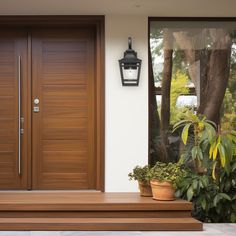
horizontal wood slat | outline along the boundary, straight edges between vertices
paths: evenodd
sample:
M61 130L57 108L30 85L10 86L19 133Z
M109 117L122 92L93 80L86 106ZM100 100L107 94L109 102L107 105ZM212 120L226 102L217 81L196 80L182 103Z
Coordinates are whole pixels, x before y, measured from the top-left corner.
M0 218L31 218L31 217L35 218L39 217L40 218L59 218L57 217L64 218L171 218L186 218L191 217L191 211L147 211L149 210L143 211L104 211L100 210L102 211L6 211L0 212Z
M202 230L202 225L196 220L192 218L141 218L48 218L0 218L0 230L41 230L96 230L94 231L103 230L143 230L147 231L156 230L192 230Z
M0 193L0 211L12 211L16 210L31 211L35 210L36 211L40 210L41 211L49 210L51 211L55 210L86 211L115 211L119 210L124 211L166 211L170 210L172 211L187 210L191 211L192 207L191 203L183 200L167 201L156 201L151 198L140 197L138 193L114 193L84 192L77 192L49 191L41 192L34 191L30 192L14 192L14 194L5 192Z

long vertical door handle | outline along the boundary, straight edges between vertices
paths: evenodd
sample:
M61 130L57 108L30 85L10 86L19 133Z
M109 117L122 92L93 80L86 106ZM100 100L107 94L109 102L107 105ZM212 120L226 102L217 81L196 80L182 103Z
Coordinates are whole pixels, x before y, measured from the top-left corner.
M21 126L22 119L21 116L21 56L18 56L18 87L18 174L21 175L21 133L22 135Z

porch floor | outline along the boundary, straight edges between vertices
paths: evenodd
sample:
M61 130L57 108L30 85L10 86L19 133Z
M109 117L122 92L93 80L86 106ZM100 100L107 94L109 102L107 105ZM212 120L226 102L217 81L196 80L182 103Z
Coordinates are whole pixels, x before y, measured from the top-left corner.
M0 192L0 230L202 230L202 223L196 220L191 217L191 203L182 200L168 201L156 201L148 197L140 197L138 193L113 193L62 191L38 191L18 192Z

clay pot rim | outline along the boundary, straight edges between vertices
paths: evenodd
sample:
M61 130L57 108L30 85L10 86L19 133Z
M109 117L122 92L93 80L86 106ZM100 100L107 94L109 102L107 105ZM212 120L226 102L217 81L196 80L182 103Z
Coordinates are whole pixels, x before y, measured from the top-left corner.
M170 181L161 181L154 179L149 182L154 185L164 186L168 186L173 187L173 183Z

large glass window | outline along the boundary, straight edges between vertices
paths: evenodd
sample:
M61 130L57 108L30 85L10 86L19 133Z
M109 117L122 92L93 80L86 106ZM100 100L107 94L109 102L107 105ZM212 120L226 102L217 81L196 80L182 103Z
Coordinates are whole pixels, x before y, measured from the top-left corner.
M201 20L191 21L187 20L175 21L169 20L155 19L150 21L150 52L151 56L150 65L150 149L151 164L158 160L177 160L181 152L181 145L179 136L171 132L174 124L178 121L187 117L189 112L203 114L209 119L218 124L218 127L225 130L236 129L236 21L206 21Z

